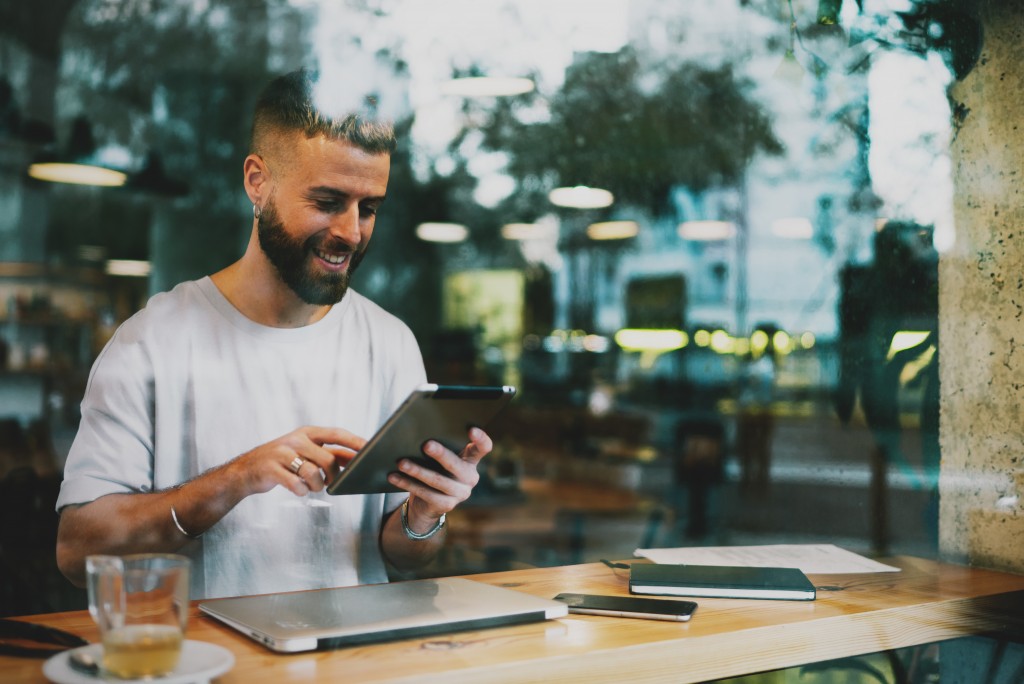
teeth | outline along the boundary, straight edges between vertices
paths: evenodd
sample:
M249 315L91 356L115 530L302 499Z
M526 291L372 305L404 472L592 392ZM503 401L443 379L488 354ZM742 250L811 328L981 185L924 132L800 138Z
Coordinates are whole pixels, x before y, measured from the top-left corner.
M321 258L330 263L335 264L340 264L344 262L348 255L333 255L317 251L316 250L316 254Z

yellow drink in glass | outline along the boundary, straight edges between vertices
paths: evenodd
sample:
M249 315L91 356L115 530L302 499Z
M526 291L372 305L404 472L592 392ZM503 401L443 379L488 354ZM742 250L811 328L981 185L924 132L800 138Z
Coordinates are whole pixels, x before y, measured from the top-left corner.
M123 679L133 679L158 676L168 674L176 668L180 657L182 642L182 632L177 625L136 624L114 629L109 631L103 635L103 651L102 666L105 673Z

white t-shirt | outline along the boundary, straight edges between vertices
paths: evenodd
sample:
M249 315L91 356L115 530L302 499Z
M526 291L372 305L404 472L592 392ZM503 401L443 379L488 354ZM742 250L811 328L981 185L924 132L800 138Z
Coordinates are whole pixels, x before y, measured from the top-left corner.
M178 485L249 450L306 425L339 427L369 438L414 387L426 381L423 362L416 340L406 325L351 289L318 323L285 330L257 324L236 311L207 276L159 294L120 327L93 365L82 406L82 422L69 454L57 507L89 502L109 493L151 492ZM386 582L388 577L378 542L382 517L401 503L405 494L331 496L321 493L299 498L280 486L267 493L247 497L199 539L181 549L192 559L192 599Z

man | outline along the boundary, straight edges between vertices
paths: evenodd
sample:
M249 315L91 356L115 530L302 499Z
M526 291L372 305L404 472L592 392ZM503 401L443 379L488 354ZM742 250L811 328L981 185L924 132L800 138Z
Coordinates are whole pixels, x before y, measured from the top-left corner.
M460 455L429 441L423 451L445 468L445 476L404 459L390 481L410 494L406 506L396 514L407 494L329 497L324 491L326 471L348 461L416 385L426 381L422 358L413 335L404 324L347 287L372 235L376 211L385 197L394 138L391 127L351 113L333 118L314 103L315 80L306 72L295 72L271 82L256 105L250 150L243 167L243 181L255 215L249 244L241 259L216 274L157 295L121 327L95 362L82 405L82 424L70 451L57 507L61 515L57 545L58 566L75 584L83 585L85 556L98 553L179 552L192 558L192 595L194 599L388 581L385 561L404 571L428 563L443 543L443 516L469 495L478 480L476 465L492 448L488 435L473 428Z

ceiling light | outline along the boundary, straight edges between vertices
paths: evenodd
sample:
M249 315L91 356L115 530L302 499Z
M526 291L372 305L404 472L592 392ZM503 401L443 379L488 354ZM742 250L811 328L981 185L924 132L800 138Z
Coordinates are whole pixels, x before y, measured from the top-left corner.
M732 238L737 231L734 223L726 221L704 220L682 222L678 227L678 233L681 238L694 241L720 241Z
M557 225L548 223L510 223L501 227L501 234L504 239L521 241L549 239L557 236Z
M728 354L733 353L735 346L735 339L723 330L719 329L712 332L709 345L712 350L720 354Z
M466 77L452 79L441 84L441 93L448 95L453 95L465 97L488 97L516 95L531 92L535 87L533 81L527 78L493 77Z
M805 70L796 58L795 53L795 42L798 37L796 20L791 0L789 0L789 41L788 48L773 74L773 79L794 86L798 86L804 78Z
M92 135L91 126L85 117L79 116L72 121L70 135L66 146L60 150L50 149L40 154L29 167L27 172L30 177L43 181L107 187L123 186L127 180L127 174L97 163L96 146Z
M639 231L639 225L634 221L609 221L607 222L599 222L591 224L587 227L586 232L588 237L594 240L614 240L630 238L636 236Z
M788 217L772 221L771 226L772 233L777 236L790 239L811 239L813 236L813 225L809 219L802 217Z
M548 196L551 203L557 206L582 209L599 208L610 206L614 201L614 195L607 190L585 186L576 186L574 187L562 187L551 190Z
M130 260L112 259L107 261L105 270L108 275L123 276L145 277L149 275L151 271L151 265L149 261L139 260Z
M688 335L683 330L669 329L620 329L614 336L615 342L623 349L627 351L647 351L664 352L676 350L685 347L689 341Z
M787 51L773 73L773 79L794 86L800 85L807 70L797 61L794 50L787 50Z
M468 230L466 226L454 223L434 222L427 222L417 226L416 231L416 235L419 239L429 242L452 243L462 242L468 238Z
M839 13L842 7L842 0L819 0L817 15L817 20L818 24L829 26L838 24L839 20Z
M29 165L28 175L35 179L51 182L109 187L117 187L125 184L127 177L125 173L102 167L88 164L56 162L40 162Z
M787 353L790 351L791 341L791 336L784 331L779 330L774 333L772 337L772 346L778 351L782 353Z
M750 337L750 348L754 351L759 354L763 352L767 349L770 339L767 333L763 330L755 330Z

